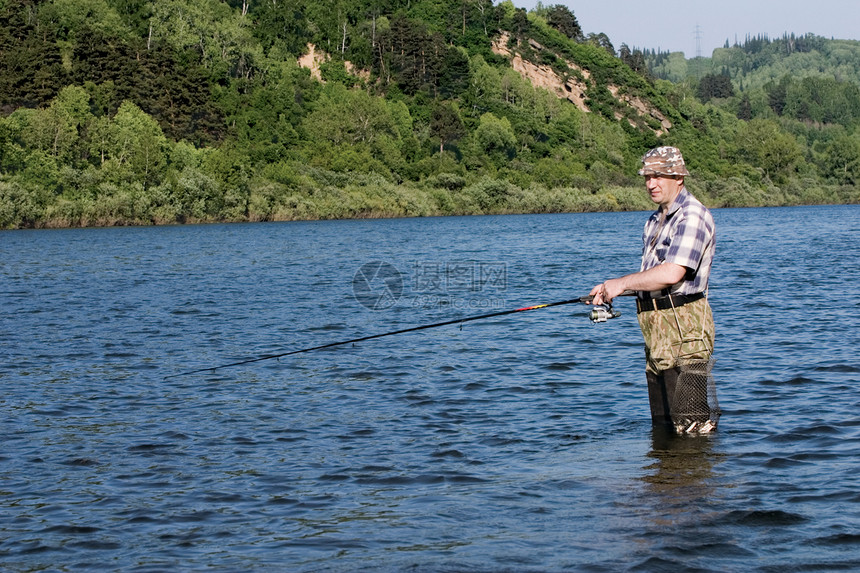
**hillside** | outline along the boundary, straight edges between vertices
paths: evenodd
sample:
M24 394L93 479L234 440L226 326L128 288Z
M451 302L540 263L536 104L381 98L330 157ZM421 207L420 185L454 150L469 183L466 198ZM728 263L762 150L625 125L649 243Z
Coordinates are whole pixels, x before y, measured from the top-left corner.
M787 34L780 38L771 39L766 36L748 38L742 43L716 49L710 58L685 59L683 53L651 52L646 51L645 57L648 68L655 77L679 83L691 77L698 78L707 74L723 74L731 78L736 88L742 91L758 89L787 75L799 80L808 77L828 78L860 85L860 41L828 39L810 34L799 36Z
M655 79L645 63L663 55L632 53L623 45L617 52L605 35L586 34L567 7L541 5L529 14L508 2L435 0L253 2L209 0L1 0L0 19L0 227L96 225L630 209L650 209L635 173L638 159L649 146L674 143L684 150L693 173L689 186L713 206L857 201L860 163L855 84L839 76L806 82L798 73L758 85L748 75L730 79L727 93L723 71L695 81ZM819 90L819 106L799 105L812 90ZM836 60L845 49L833 46L827 57Z

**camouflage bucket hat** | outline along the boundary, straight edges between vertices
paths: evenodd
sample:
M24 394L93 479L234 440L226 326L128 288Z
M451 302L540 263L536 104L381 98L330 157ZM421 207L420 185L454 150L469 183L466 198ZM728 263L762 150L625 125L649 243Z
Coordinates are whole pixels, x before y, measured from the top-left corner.
M682 154L678 148L665 146L653 149L649 151L642 157L643 167L638 171L639 175L683 176L689 175Z

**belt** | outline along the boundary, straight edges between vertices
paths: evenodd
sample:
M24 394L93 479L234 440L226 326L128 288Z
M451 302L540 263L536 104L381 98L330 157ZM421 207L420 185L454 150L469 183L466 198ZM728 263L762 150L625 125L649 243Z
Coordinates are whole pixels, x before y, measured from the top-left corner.
M672 308L677 308L705 297L705 292L686 295L682 294L677 294L651 299L641 299L637 298L637 314L644 312L656 310L664 310Z

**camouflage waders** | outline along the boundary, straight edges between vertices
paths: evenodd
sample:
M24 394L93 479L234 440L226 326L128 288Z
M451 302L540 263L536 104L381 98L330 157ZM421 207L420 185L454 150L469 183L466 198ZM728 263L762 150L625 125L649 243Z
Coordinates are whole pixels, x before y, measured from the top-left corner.
M706 297L684 305L663 310L650 310L637 314L645 342L646 362L646 372L652 421L656 425L668 425L680 433L707 433L715 429L720 414L712 372L715 329L711 310Z

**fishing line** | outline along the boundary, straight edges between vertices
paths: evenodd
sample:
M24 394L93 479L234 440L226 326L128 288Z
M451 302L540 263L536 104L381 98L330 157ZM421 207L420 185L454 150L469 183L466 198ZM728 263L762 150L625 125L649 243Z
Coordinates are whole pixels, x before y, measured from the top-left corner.
M341 341L275 354L267 354L230 363L196 369L167 376L163 379L172 378L259 362L354 343L400 334L467 322L564 305L578 303L588 304L594 298L590 295L572 299L536 305L515 309L467 317L463 317L446 321L418 326ZM612 310L611 304L597 305L590 313L590 319L596 323L620 316L620 312ZM632 291L626 291L618 296L628 296L636 293Z

